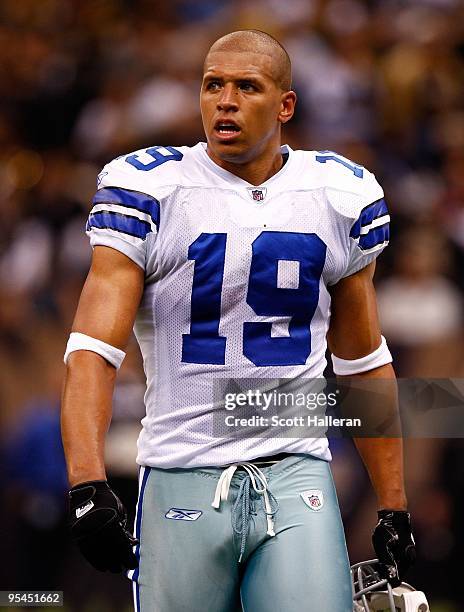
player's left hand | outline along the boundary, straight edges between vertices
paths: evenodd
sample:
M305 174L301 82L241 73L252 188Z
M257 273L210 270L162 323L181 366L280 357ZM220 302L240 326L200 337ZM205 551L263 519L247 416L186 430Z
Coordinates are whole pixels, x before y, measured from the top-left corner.
M85 558L97 569L101 571L119 572L137 567L138 561L132 549L139 542L126 530L127 515L122 503L106 481L88 481L80 484L72 488L69 493L69 522L72 536Z
M415 562L416 556L415 544L411 529L410 514L406 511L382 509L378 511L378 516L379 520L373 532L372 538L373 546L380 563L380 573L382 578L386 578L393 587L399 586L408 570L411 565Z

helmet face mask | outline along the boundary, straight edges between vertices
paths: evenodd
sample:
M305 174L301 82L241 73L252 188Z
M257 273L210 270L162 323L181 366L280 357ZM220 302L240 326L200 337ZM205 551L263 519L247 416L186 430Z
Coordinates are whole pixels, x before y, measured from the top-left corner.
M424 593L416 590L405 582L393 589L386 579L382 579L378 572L378 560L374 559L355 564L351 568L354 612L429 612L429 607Z

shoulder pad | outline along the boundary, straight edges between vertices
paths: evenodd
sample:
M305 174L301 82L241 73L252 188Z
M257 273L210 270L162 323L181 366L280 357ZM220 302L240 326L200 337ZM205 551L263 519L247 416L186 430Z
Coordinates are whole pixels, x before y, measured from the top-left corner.
M97 183L98 190L104 187L119 187L156 195L161 187L175 186L181 183L185 165L184 156L189 151L189 147L152 146L146 149L141 149L119 157L106 164L98 176Z
M324 189L331 204L337 212L346 217L357 219L364 207L384 197L383 191L372 172L333 151L311 151L310 156L310 172L313 184Z

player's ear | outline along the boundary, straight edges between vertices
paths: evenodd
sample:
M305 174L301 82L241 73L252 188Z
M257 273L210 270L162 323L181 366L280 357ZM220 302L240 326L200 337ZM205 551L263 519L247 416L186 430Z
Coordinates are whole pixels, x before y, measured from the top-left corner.
M297 99L296 93L291 90L286 92L282 93L281 98L281 104L280 111L278 116L278 120L283 124L289 121L293 116Z

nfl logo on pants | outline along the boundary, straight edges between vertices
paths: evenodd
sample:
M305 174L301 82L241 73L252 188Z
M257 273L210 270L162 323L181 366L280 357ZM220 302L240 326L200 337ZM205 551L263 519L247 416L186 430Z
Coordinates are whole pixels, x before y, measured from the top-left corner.
M323 506L324 500L323 494L321 490L308 490L300 493L302 498L305 503L311 510L316 511L320 510Z

